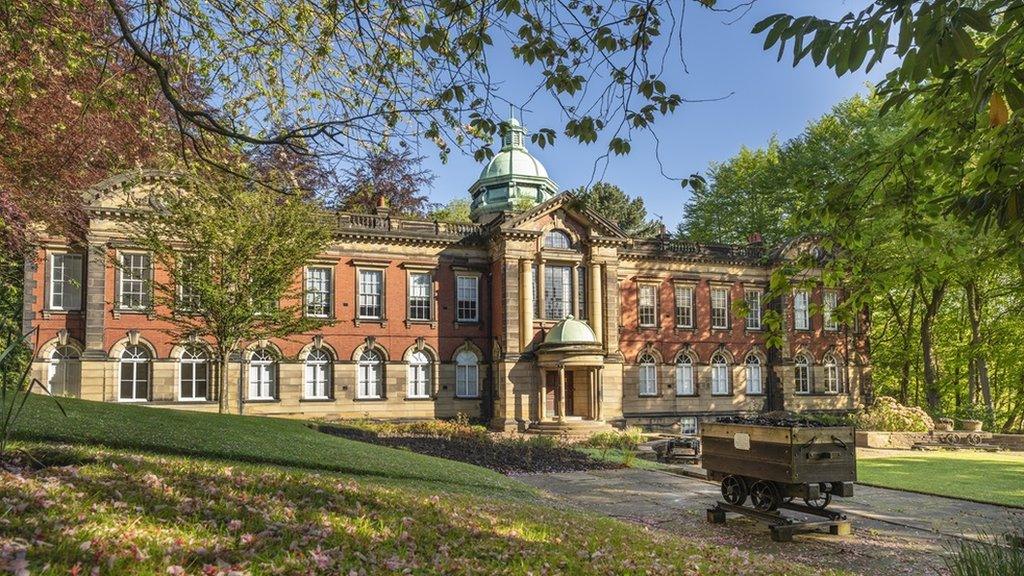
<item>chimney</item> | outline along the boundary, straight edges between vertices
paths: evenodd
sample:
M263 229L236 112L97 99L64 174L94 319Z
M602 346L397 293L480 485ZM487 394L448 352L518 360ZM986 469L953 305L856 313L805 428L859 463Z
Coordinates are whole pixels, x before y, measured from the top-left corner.
M387 200L383 194L379 194L376 199L376 206L375 211L378 215L385 216L390 215L390 209Z

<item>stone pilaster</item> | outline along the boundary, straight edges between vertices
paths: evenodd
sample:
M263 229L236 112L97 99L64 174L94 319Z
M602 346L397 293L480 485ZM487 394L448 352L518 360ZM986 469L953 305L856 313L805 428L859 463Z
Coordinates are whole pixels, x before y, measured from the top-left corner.
M105 242L90 240L88 244L86 270L84 279L85 289L85 350L82 355L84 359L101 359L106 357L104 332L106 323L106 303L105 298L107 255L107 248Z

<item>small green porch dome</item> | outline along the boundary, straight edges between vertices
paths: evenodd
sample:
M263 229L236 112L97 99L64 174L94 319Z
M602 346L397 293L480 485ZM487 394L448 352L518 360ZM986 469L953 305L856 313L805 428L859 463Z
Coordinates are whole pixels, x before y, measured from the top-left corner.
M571 314L554 325L547 333L544 340L544 344L573 344L582 343L586 344L597 343L596 335L593 330L585 321L577 320Z

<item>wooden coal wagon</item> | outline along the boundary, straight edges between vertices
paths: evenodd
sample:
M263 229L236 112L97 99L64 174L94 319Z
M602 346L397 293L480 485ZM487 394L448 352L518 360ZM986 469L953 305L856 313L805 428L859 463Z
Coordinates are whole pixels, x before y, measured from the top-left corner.
M742 506L749 497L754 508L761 511L772 511L796 498L802 498L809 507L820 510L828 506L833 496L851 497L856 476L855 435L853 427L817 427L719 423L704 423L701 430L702 464L712 480L720 481L723 498L729 505Z

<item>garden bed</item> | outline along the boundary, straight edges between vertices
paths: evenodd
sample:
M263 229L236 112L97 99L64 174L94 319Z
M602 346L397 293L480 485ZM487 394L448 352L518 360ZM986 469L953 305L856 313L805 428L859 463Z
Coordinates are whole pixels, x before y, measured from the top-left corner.
M481 428L453 423L394 424L361 421L350 423L318 423L314 425L320 432L357 441L380 445L477 465L508 475L622 468L619 463L594 459L585 453L562 444L556 438L541 436L528 438L493 436Z

